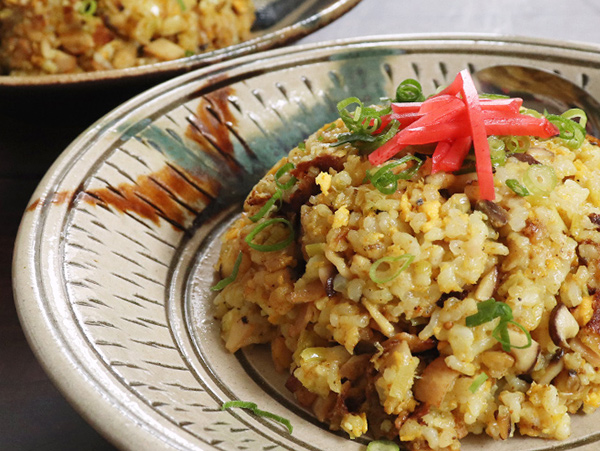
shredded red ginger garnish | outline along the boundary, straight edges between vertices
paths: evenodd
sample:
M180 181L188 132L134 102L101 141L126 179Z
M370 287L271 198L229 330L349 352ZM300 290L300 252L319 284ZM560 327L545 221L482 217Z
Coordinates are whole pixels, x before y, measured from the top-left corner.
M432 159L432 172L444 171L451 172L460 169L471 147L474 147L480 198L484 200L495 200L494 183L490 151L487 137L491 135L535 136L544 140L558 134L558 129L544 117L536 117L521 113L522 99L518 98L502 99L486 99L480 98L469 72L465 69L459 73L453 82L446 89L422 102L392 103L392 113L382 118L381 131L392 120L398 120L404 128L382 146L369 155L369 161L376 167L390 159L408 145L415 145L437 143Z

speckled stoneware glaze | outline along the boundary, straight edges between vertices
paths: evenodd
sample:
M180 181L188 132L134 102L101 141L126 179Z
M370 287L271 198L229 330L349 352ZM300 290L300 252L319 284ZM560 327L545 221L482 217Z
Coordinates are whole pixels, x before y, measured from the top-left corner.
M335 20L358 4L361 0L254 0L256 11L256 20L252 28L250 37L247 41L221 49L172 61L125 69L74 74L61 74L30 77L0 76L0 93L33 87L38 89L77 85L85 86L90 85L106 86L118 82L122 84L146 79L150 77L154 80L164 80L174 75L244 55L281 46L299 39L321 28Z
M232 356L224 350L213 314L211 285L216 282L213 267L219 251L219 235L236 216L250 187L287 151L326 122L336 118L336 103L350 94L369 102L390 94L398 82L407 77L419 78L427 93L448 82L464 67L473 71L494 64L528 65L555 71L600 97L600 49L545 41L475 36L408 36L349 41L271 51L204 68L169 81L129 101L93 125L66 150L41 182L24 214L15 252L14 285L19 314L30 343L52 379L81 414L112 442L123 449L240 450L365 450L366 439L353 440L330 430L296 405L283 385L286 376L275 373L266 349L259 346ZM518 437L502 443L483 436L464 440L463 450L600 450L600 413L589 416L573 416L573 436L563 443ZM263 409L288 418L295 428L291 436L283 426L239 409L222 411L219 406L231 399L254 401Z

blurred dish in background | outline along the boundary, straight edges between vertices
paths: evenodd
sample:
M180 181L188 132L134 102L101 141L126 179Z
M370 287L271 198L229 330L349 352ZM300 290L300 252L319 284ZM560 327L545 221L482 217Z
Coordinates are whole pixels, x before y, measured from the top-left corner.
M69 0L67 6L56 0L29 0L25 2L7 0L0 12L2 26L0 58L4 75L0 77L0 91L3 86L17 87L70 85L101 81L138 79L150 76L156 82L185 71L254 52L287 44L319 29L336 19L356 5L361 0L217 0L163 0L140 2L116 0ZM22 77L31 74L37 77Z

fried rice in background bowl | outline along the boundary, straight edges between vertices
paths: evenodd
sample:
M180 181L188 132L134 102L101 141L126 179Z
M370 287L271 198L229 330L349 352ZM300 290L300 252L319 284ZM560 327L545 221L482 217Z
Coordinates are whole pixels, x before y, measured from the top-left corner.
M255 18L253 1L248 0L70 0L66 2L58 0L6 0L0 11L0 63L4 71L10 75L33 75L70 73L127 68L173 60L234 45L249 38L250 30Z
M570 414L594 412L600 404L600 307L598 269L600 261L600 154L596 140L584 139L575 149L558 136L550 139L499 137L505 147L520 143L495 164L495 200L481 200L475 172L433 173L429 149L416 149L424 163L411 178L396 180L397 188L383 193L373 181L374 170L358 140L351 141L347 124L342 119L324 126L293 150L265 175L248 195L242 215L224 235L218 269L224 280L215 301L225 346L231 353L252 344L269 343L275 368L289 375L286 385L299 402L333 430L343 430L352 438L363 436L398 440L413 450L459 450L461 438L469 434L484 434L501 441L517 434L559 440L570 437Z

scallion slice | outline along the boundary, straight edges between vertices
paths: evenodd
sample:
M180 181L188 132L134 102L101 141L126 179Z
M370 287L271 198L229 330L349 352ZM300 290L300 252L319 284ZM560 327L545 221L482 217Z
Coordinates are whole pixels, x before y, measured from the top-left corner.
M531 194L526 187L521 184L518 180L514 179L507 179L505 183L511 190L521 197L528 196Z
M506 147L506 151L510 153L523 153L529 150L531 144L529 137L525 136L506 136L504 141Z
M209 289L213 291L220 291L222 290L236 279L238 274L240 265L242 261L242 252L239 252L237 257L231 274L227 277L223 279Z
M415 175L422 165L423 161L417 157L409 154L399 159L380 168L372 175L368 170L366 174L366 179L370 181L382 194L391 194L395 192L397 188L397 181L401 179L406 181ZM414 160L415 164L397 174L393 173L391 169Z
M404 79L398 86L396 90L396 96L395 100L398 102L421 102L425 100L425 96L423 95L422 88L421 84L417 80L413 79Z
M79 8L79 13L85 16L93 16L95 13L97 9L97 4L96 0L83 0Z
M485 382L488 378L487 374L486 373L482 373L476 377L473 381L469 388L471 392L471 393L475 393Z
M364 106L358 97L350 97L338 102L337 107L340 117L352 135L353 134L364 134L371 135L381 127L381 116L391 112L391 106L385 108L379 109ZM350 111L349 108L353 105L357 105L354 110Z
M541 165L530 165L524 175L523 180L524 185L531 194L545 197L549 195L556 186L558 181L555 171L551 166Z
M546 114L547 119L559 129L559 138L564 140L566 146L574 150L580 148L585 139L586 133L584 128L581 124L570 119L564 115L558 115ZM586 118L584 122L588 121L586 116Z
M505 150L506 146L503 140L495 136L488 136L488 142L490 150L490 155L493 167L504 166L507 159Z
M388 440L377 440L369 442L367 446L367 451L400 451L399 445L392 441Z
M277 200L281 199L282 195L282 191L278 189L274 193L260 210L254 215L249 218L251 221L256 222L263 218L271 209Z
M499 318L499 322L492 332L492 336L501 344L504 351L509 352L511 348L522 349L529 348L532 344L531 334L520 324L513 320L513 314L510 306L502 302L497 302L492 298L477 304L478 313L466 317L465 322L467 327L475 327L493 320ZM524 332L527 338L527 343L522 346L515 346L511 344L508 329L508 324L512 324Z
M287 247L294 239L294 232L292 224L287 219L281 218L272 218L259 224L245 237L245 241L252 249L263 252L271 252L281 250ZM258 244L253 242L254 238L264 229L278 223L283 223L289 230L288 236L282 241L272 244Z
M372 281L378 284L386 283L396 278L411 264L414 259L414 256L410 254L404 254L399 256L391 256L383 257L375 261L371 266L369 271L369 275ZM394 270L391 264L404 260L404 263L399 268ZM390 266L386 271L379 271L379 266L386 263Z
M293 431L293 427L288 419L285 418L267 411L262 410L258 408L257 404L250 402L238 400L233 400L224 403L221 407L221 410L225 410L231 408L241 408L250 410L256 415L262 417L268 418L276 421L284 425L288 430L291 435Z
M290 176L287 182L283 183L280 180L284 175L291 171L295 167L293 163L289 162L281 167L275 174L274 179L275 177L275 182L278 187L283 190L286 190L290 188L295 184L297 180L295 176Z

